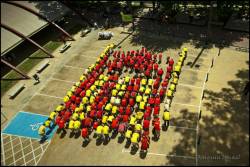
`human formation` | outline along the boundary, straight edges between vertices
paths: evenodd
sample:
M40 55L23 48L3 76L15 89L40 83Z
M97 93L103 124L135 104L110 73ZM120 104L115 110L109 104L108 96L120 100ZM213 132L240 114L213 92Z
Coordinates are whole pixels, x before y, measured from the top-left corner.
M55 110L51 112L48 119L40 127L38 131L42 138L46 137L46 128L53 128L50 126L58 126L59 133L66 133L68 129L73 134L80 134L85 142L90 140L90 133L94 132L94 136L99 140L109 141L112 135L118 134L134 147L141 148L141 151L147 151L150 144L151 129L154 138L159 139L161 128L169 126L170 114L169 109L174 95L183 63L187 55L187 47L180 52L178 61L175 63L173 59L166 55L166 69L158 67L162 62L162 53L154 54L143 47L139 50L131 50L126 52L121 50L114 50L114 45L110 44L97 59L96 63L88 67L80 77L80 81L75 83L64 98L64 103L57 106ZM161 109L160 104L164 103L164 109ZM160 123L162 116L163 124Z

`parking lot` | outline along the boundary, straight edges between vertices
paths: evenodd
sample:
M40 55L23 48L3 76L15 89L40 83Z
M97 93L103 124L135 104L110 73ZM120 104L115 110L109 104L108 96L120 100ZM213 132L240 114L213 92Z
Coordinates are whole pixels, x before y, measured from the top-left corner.
M81 137L77 138L71 138L68 133L64 137L56 133L50 142L43 144L47 146L39 154L39 160L36 155L30 155L36 160L29 162L29 164L38 165L64 165L68 164L75 165L172 165L195 165L199 164L197 147L198 133L198 121L200 117L200 110L202 106L202 96L206 85L207 75L210 70L213 59L215 64L219 49L215 47L207 48L197 48L188 42L183 44L178 48L174 49L172 48L163 50L163 61L160 66L166 71L166 60L164 56L171 56L176 62L178 59L178 54L184 46L188 48L188 55L183 67L170 110L171 118L170 125L167 131L161 131L161 135L158 141L151 140L150 146L146 157L140 157L139 150L135 154L131 154L130 149L125 147L125 142L119 140L118 136L107 143L97 143L92 133L90 144L84 145ZM97 31L91 32L86 40L92 40L90 45L81 43L83 39L78 41L64 54L60 55L68 58L62 58L57 64L49 66L44 75L47 79L34 92L23 106L20 110L44 115L48 115L50 111L63 101L62 99L75 82L79 81L79 77L87 67L96 61L96 59L105 47L112 42L117 43L126 38L120 45L123 50L141 49L141 45L136 45L131 44L131 37L127 34L121 33L122 27L111 30L116 34L110 41L99 41L91 36L96 36ZM1 160L6 165L14 164L17 165L23 163L14 162L21 157L15 157L10 160ZM13 147L5 145L2 149L3 156L8 158L6 149ZM152 36L150 38L152 45L160 40L156 37ZM4 134L4 139L11 138L10 142L14 137ZM34 146L29 153L34 152L35 149L43 146ZM183 140L187 140L188 146L180 144ZM25 145L16 150L12 150L13 153L22 150ZM27 165L27 157L23 162ZM189 65L195 62L193 67ZM163 111L163 103L160 110ZM2 144L8 143L4 140ZM36 140L29 141L36 143ZM181 146L181 149L175 149ZM195 60L199 54L199 58ZM26 152L21 155L26 155ZM68 61L61 61L64 59Z

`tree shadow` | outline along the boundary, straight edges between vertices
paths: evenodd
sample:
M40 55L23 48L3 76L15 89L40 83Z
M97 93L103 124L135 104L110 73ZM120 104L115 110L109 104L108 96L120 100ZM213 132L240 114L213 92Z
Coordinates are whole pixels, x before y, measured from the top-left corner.
M226 47L232 45L236 45L233 43L240 42L244 38L249 38L249 35L246 33L242 33L233 31L229 31L216 27L211 27L211 36L208 40L208 31L207 27L202 27L191 25L186 25L175 23L176 24L164 23L159 23L157 19L140 19L137 21L136 30L130 42L135 45L141 45L145 46L149 50L154 50L158 52L161 52L171 48L172 49L176 49L181 47L185 43L189 42L197 48L204 48L202 47L210 48L214 45L217 47ZM141 17L150 17L150 13L146 13Z
M180 134L183 138L173 148L169 154L172 155L191 156L193 157L190 161L186 161L183 159L166 157L167 161L167 164L181 165L185 165L190 162L195 165L196 161L195 157L196 153L196 145L197 143L198 159L198 165L249 165L249 94L246 96L242 94L246 83L249 81L249 69L242 69L237 71L236 78L238 78L227 82L229 87L222 88L220 91L206 90L203 104L204 110L199 123L199 131L198 136L188 130L182 130L177 128L173 131ZM198 116L197 114L181 110L181 114L185 115L185 119L191 119ZM174 118L169 121L175 124L179 122L179 118ZM245 63L249 64L249 60Z

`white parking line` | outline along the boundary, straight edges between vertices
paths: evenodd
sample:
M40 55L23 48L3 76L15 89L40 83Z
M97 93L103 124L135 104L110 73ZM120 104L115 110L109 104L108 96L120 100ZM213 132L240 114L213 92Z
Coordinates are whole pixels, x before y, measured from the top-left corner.
M59 79L55 78L51 78L51 80L56 80L64 82L72 83L76 83L73 81L71 81Z
M182 105L187 106L194 107L198 108L200 106L196 105L186 104L182 103L172 102L172 104Z
M63 97L53 96L39 93L37 93L37 95L49 97L61 99L63 99Z
M4 151L3 152L3 166L5 166L5 153L4 149L3 140L1 140L1 151ZM1 132L1 139L3 137ZM2 149L3 149L4 150L2 150Z
M175 155L170 155L158 153L149 152L146 154L151 155L163 156L172 157L177 157L191 159L195 159L195 157L193 156L189 156ZM127 153L131 151L128 149L123 149L122 153L123 151L123 153ZM136 154L139 154L141 152L136 152Z
M182 86L195 88L200 89L202 89L202 87L195 86L187 84L178 83L177 87L178 85Z
M66 65L63 67L73 68L77 69L81 69L85 70L87 68L78 67Z
M198 129L194 128L185 127L175 126L169 125L169 127L179 128L182 129L186 129L196 131Z
M182 69L182 71L191 71L198 72L207 73L207 71L203 70L196 69L198 70L188 68L183 66Z

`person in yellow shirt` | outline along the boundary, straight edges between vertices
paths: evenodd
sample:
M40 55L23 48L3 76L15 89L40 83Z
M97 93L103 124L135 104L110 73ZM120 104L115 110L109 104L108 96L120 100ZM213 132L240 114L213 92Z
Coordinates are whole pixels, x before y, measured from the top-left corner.
M93 104L95 100L95 96L91 95L90 98L89 102L91 103L89 104Z
M41 139L41 141L44 141L46 137L46 133L44 132L46 132L46 128L45 124L44 124L40 126L38 130L38 134L40 135Z
M104 137L105 142L106 141L110 140L109 133L109 126L108 125L104 125L103 129L102 130Z
M102 123L105 124L106 124L108 119L108 115L106 114L104 115L103 115L102 119Z
M140 137L139 133L134 132L132 135L131 140L132 146L138 148L139 148L139 135Z
M74 128L74 123L75 121L71 119L69 122L68 127L71 131L72 133Z
M114 116L117 112L118 108L117 106L113 106L112 109L112 113Z
M149 79L148 82L148 86L152 86L154 81L153 79Z
M117 83L116 86L116 90L118 90L118 92L121 88L121 85Z
M145 102L143 100L141 103L140 101L139 108L140 110L144 110L145 108Z
M85 114L86 113L82 112L79 114L79 117L81 121L84 120L85 116Z
M163 119L164 123L163 125L166 127L168 127L170 118L170 112L168 111L164 111L163 115Z
M111 103L109 103L105 106L105 110L109 113L111 111L112 107Z
M145 104L146 105L148 100L148 96L146 95L143 96L143 101Z
M145 89L144 85L143 87L142 85L139 90L140 93L144 93Z
M98 126L97 127L95 133L97 136L97 138L102 138L102 135L103 127L104 126L100 125Z
M172 82L176 85L177 85L178 81L178 77L174 77Z
M147 87L145 91L145 94L148 95L151 93L151 89Z
M138 123L135 125L135 132L139 133L139 135L142 129L142 125Z
M123 97L125 93L125 91L119 91L118 94L119 97Z
M126 89L126 85L124 83L121 87L121 90L125 91Z
M47 127L51 129L51 124L50 126L51 122L51 118L49 118L44 122L45 126L46 127Z
M108 81L108 77L106 75L103 79L105 82Z
M99 77L99 80L103 80L104 76L102 73Z
M96 86L94 85L93 84L90 88L90 89L93 93L96 89Z
M65 107L64 108L64 104L61 104L57 106L55 111L58 112L62 111Z
M63 98L64 103L68 102L70 98L69 97L68 95Z
M78 120L77 119L74 123L74 133L76 134L80 132L80 130L81 122Z
M136 117L133 115L135 114L131 115L129 124L133 127L135 125L136 121Z
M175 84L171 84L169 89L173 91L174 93L175 89Z
M115 116L112 115L108 116L107 122L108 120L109 126L111 124L114 118L114 117Z
M85 80L86 78L86 76L85 75L81 75L80 78L80 80L81 82Z
M72 118L75 122L79 117L79 114L77 113L73 113Z
M126 139L127 137L127 142L131 142L130 141L132 134L132 129L133 128L129 127L126 132L125 135Z
M49 116L50 119L53 120L55 119L56 113L55 111L52 111Z
M91 96L91 90L89 88L86 92L86 96L89 97Z
M99 87L102 87L104 85L104 81L102 80L100 80L99 83Z
M118 92L118 90L114 89L112 91L112 96L116 96Z
M83 106L84 104L88 104L89 100L88 101L88 96L87 98L86 96L82 98L82 102Z
M139 103L142 101L142 96L141 95L137 95L136 98L136 102Z
M130 81L130 78L131 77L127 76L125 78L125 82L127 85Z
M147 83L147 81L144 77L141 81L141 85L145 86Z
M144 114L140 109L138 112L137 110L136 117L137 120L142 120L142 119L144 115Z
M89 113L91 110L91 106L89 104L86 108L87 113Z
M169 89L167 92L167 97L170 99L172 99L173 95L173 91Z

